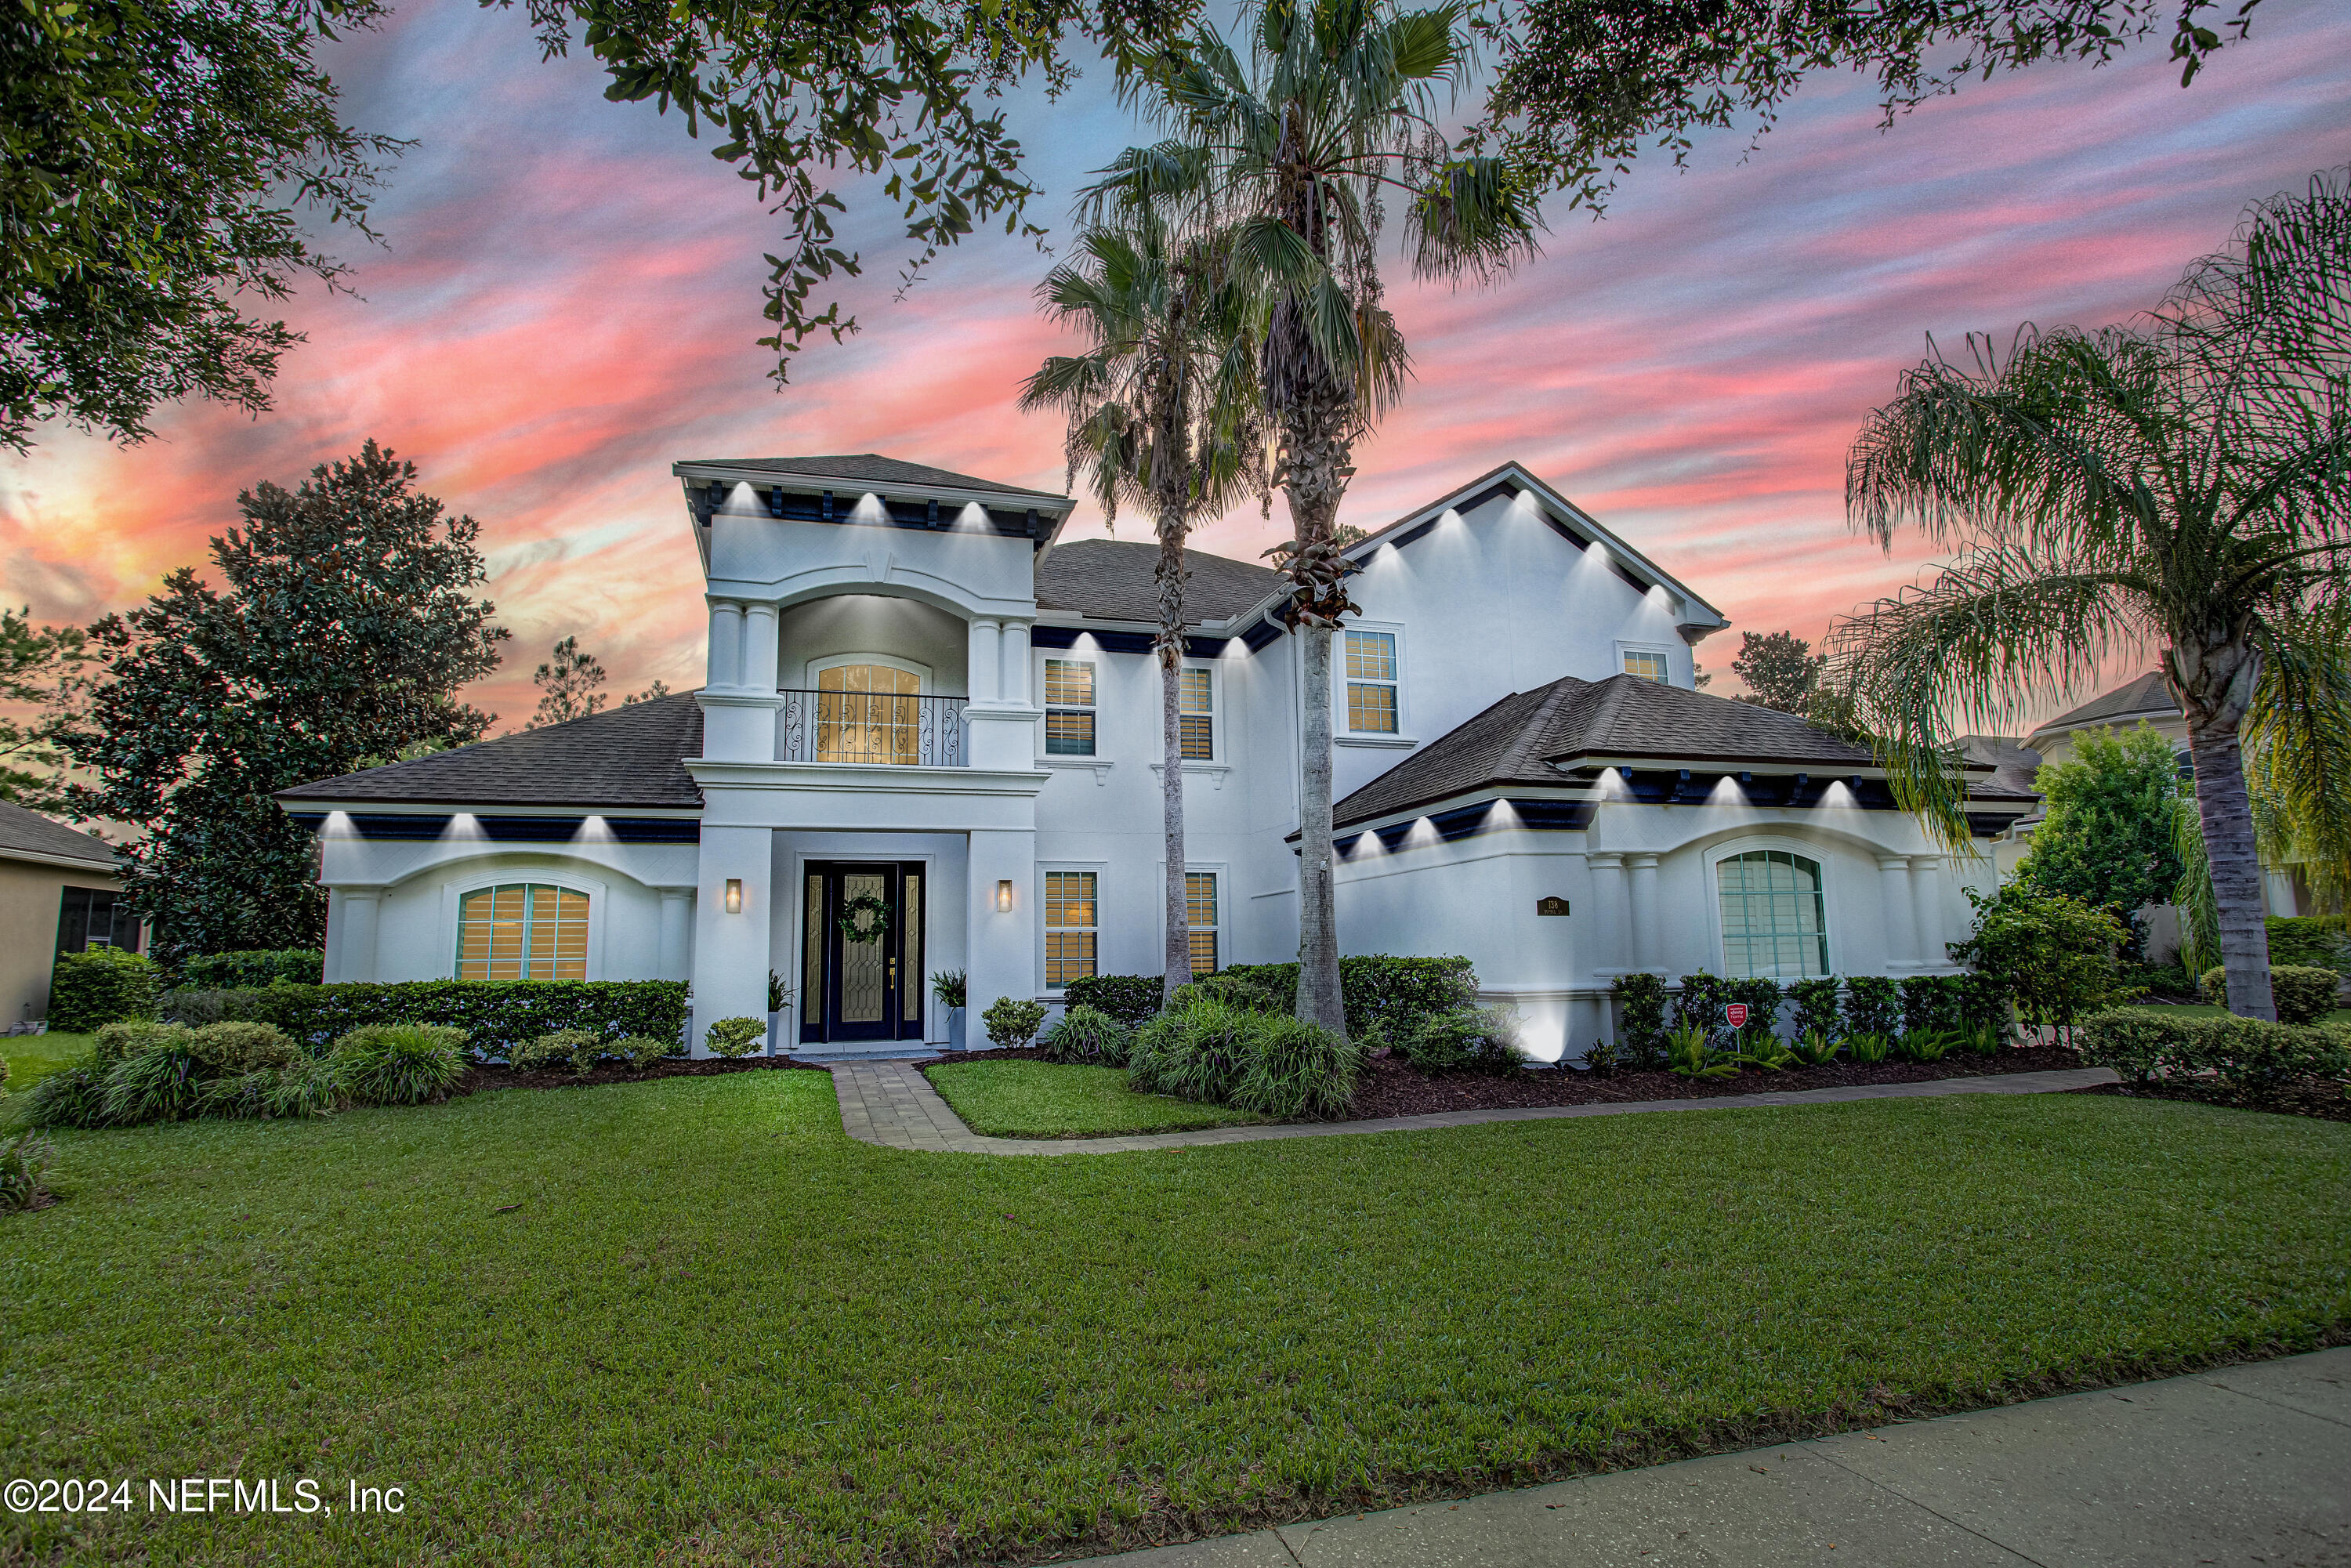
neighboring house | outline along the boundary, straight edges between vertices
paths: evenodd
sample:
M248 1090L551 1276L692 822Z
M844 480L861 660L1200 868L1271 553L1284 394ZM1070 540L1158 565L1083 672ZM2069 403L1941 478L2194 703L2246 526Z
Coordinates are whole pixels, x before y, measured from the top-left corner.
M16 803L0 801L0 1026L37 1021L46 1016L56 956L107 946L141 949L141 925L119 902L116 851L106 841L59 823Z
M1162 954L1159 675L1151 655L1155 545L1058 538L1071 499L872 455L678 463L709 604L708 681L702 690L281 792L284 809L321 832L329 978L691 977L696 1040L716 1019L764 1013L770 970L794 993L778 1042L813 1053L899 1051L948 1038L926 977L965 970L974 1013L1004 994L1053 999L1078 975L1155 972ZM1515 463L1473 480L1349 547L1360 613L1340 638L1328 692L1302 692L1301 646L1280 622L1285 580L1261 565L1191 553L1183 730L1193 946L1199 967L1294 958L1299 918L1297 783L1301 703L1329 702L1335 718L1339 917L1347 951L1470 956L1489 999L1518 1004L1537 1055L1553 1059L1610 1031L1609 981L1622 971L1876 975L1942 970L1968 916L1960 884L1992 879L1989 858L1949 855L1896 806L1868 754L1792 717L1693 691L1692 645L1728 622L1696 593ZM2033 803L1981 768L1972 820L1987 840Z

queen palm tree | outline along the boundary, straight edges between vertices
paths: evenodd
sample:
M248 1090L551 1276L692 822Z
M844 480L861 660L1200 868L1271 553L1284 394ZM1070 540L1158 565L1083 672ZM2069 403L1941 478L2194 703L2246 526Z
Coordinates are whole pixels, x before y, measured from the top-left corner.
M1081 476L1113 526L1122 501L1143 507L1154 522L1161 549L1155 570L1158 620L1155 648L1162 676L1163 788L1165 879L1164 998L1191 978L1181 733L1186 537L1196 522L1220 513L1250 487L1263 438L1257 427L1249 298L1233 284L1210 236L1179 244L1147 204L1128 205L1080 235L1081 261L1056 267L1038 291L1048 313L1088 340L1087 352L1050 358L1023 384L1022 409L1058 408L1069 416L1066 453L1073 486Z
M1263 304L1257 374L1277 482L1287 497L1293 537L1272 554L1293 580L1288 621L1303 637L1305 703L1301 728L1300 1017L1344 1036L1332 884L1331 653L1333 634L1351 604L1334 528L1356 444L1401 392L1408 363L1405 344L1383 299L1377 256L1389 204L1401 207L1400 238L1418 277L1485 280L1534 248L1536 191L1501 160L1465 152L1439 125L1441 90L1458 87L1469 59L1461 8L1402 9L1387 0L1259 0L1247 11L1246 58L1210 24L1139 78L1145 110L1169 134L1160 145L1127 150L1090 193L1096 205L1149 204L1188 235L1217 234L1233 275Z
M2005 357L1974 338L1970 365L1934 356L1905 374L1899 397L1872 415L1850 455L1847 503L1855 522L1886 545L1906 519L1956 556L1927 586L1877 603L1832 633L1833 671L1905 797L1953 839L1964 833L1963 788L1948 758L1953 724L2000 723L2027 702L2066 697L2096 682L2117 656L2154 653L2188 724L2219 946L2234 1011L2273 1018L2248 766L2291 804L2304 845L2339 855L2351 831L2351 690L2336 639L2314 633L2344 607L2351 518L2351 209L2341 177L2320 176L2304 197L2280 196L2250 208L2229 251L2199 261L2155 313L2121 328L2021 332Z

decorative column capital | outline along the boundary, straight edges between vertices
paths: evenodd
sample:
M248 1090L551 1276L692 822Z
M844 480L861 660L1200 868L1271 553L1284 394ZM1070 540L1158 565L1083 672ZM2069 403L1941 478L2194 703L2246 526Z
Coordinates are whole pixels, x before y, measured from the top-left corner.
M1623 870L1627 856L1621 852L1589 852L1586 857L1588 865L1594 869L1604 870Z

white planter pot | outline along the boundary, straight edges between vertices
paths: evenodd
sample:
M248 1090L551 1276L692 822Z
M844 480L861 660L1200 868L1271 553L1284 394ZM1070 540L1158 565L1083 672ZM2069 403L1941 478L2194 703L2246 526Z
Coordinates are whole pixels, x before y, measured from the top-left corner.
M765 1052L769 1055L789 1054L790 1045L785 1030L785 1021L789 1017L789 1009L768 1013L768 1033Z
M947 1039L946 1049L950 1051L961 1051L965 1049L965 1009L954 1008L947 1010Z

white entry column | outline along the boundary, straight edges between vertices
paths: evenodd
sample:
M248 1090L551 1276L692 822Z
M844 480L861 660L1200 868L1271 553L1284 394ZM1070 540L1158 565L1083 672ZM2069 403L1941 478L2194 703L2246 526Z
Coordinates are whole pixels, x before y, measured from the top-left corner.
M992 702L998 700L1000 690L1000 622L991 619L974 619L967 623L967 700L974 702Z
M771 917L777 890L772 885L773 831L764 827L712 826L705 822L701 831L692 966L694 1009L690 1042L695 1055L706 1055L702 1043L712 1022L742 1016L766 1020Z
M1630 966L1636 971L1655 971L1662 961L1657 920L1657 871L1659 856L1654 854L1634 854L1625 858L1630 870L1631 925L1633 940Z
M691 946L695 897L695 889L682 887L662 888L657 977L664 980L690 980Z
M966 1044L979 1049L984 1037L979 1020L986 1009L999 998L1029 998L1038 995L1041 981L1036 944L1041 916L1035 902L1038 896L1033 830L974 830L968 835L967 1021Z
M1603 852L1587 855L1593 897L1594 934L1588 962L1594 971L1622 970L1630 967L1629 954L1633 945L1624 854Z
M1943 933L1941 855L1927 854L1908 857L1917 950L1919 962L1929 970L1949 967L1949 960Z
M1910 967L1916 965L1915 917L1910 884L1909 860L1907 856L1887 854L1876 857L1881 875L1881 906L1886 959L1888 969Z

